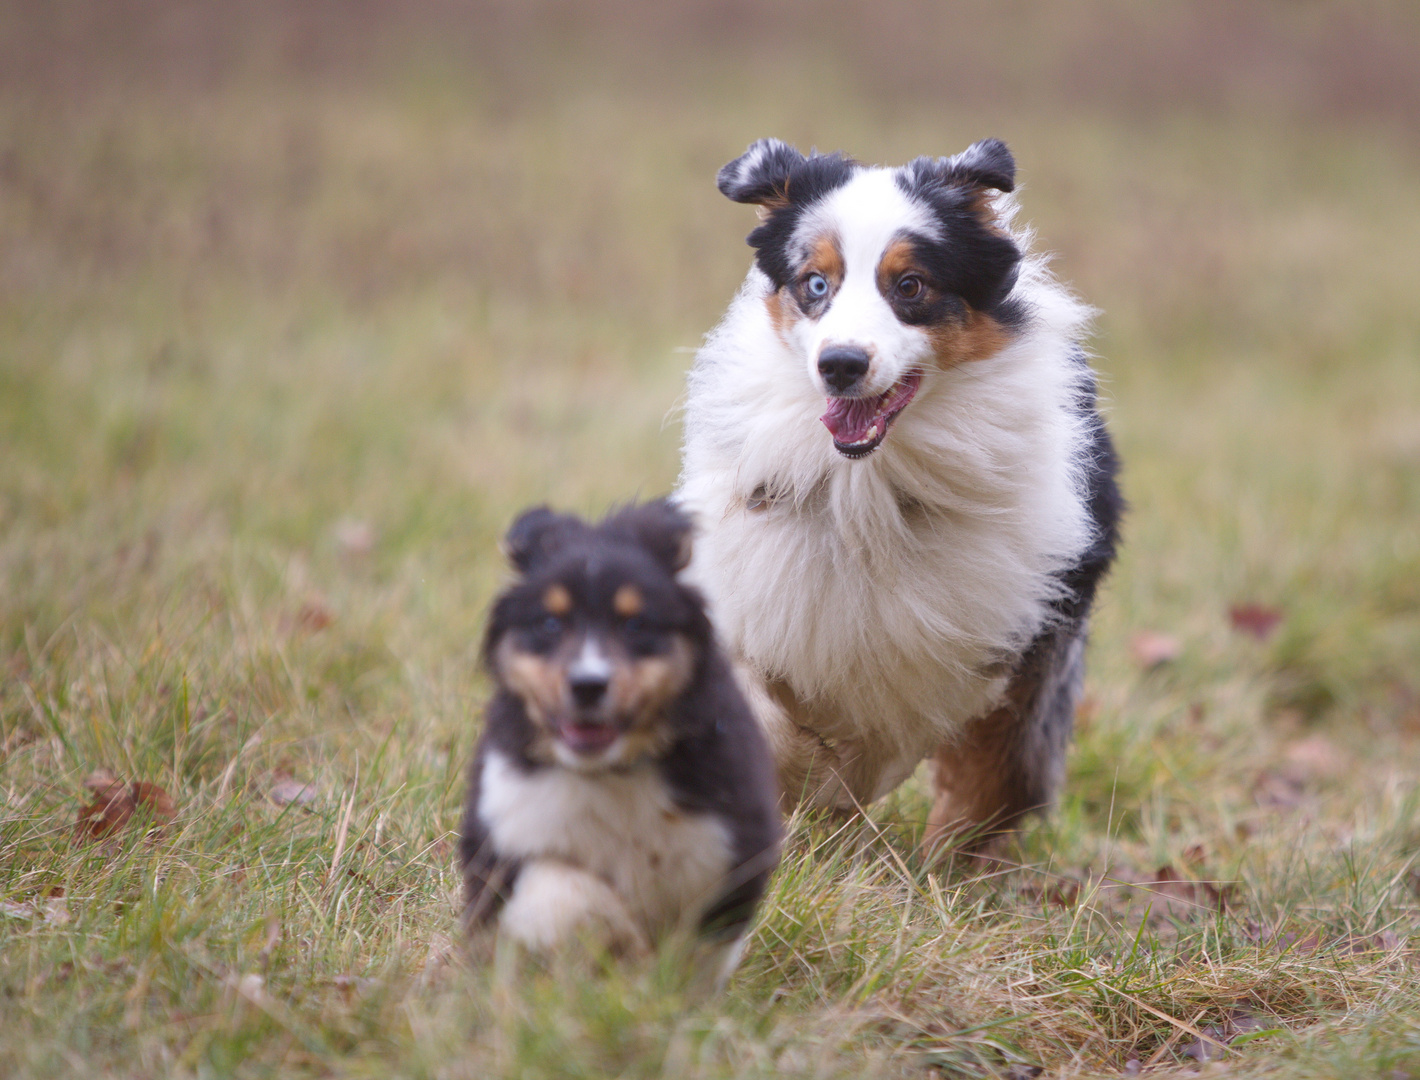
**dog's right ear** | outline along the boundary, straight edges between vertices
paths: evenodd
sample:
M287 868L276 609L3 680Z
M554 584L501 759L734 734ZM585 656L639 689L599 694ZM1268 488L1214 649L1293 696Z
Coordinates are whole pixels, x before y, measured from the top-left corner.
M524 512L514 522L500 543L501 550L518 571L526 573L537 563L562 546L568 536L583 523L571 516L556 513L546 506L540 506Z
M778 139L766 138L754 142L745 154L724 166L717 175L717 186L724 195L736 202L754 204L773 209L788 204L788 180L794 169L802 165L806 160L803 154Z

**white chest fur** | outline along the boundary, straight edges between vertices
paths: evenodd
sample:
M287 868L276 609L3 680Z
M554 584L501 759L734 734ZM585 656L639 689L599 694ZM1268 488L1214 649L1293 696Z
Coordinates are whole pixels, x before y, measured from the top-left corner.
M680 924L692 925L713 899L732 864L732 841L723 823L708 815L686 813L676 807L665 784L653 768L587 775L554 767L525 773L495 751L488 753L481 772L478 812L499 855L527 860L554 860L581 868L608 884L643 932L652 938Z
M1074 345L1088 312L1052 281L1042 261L1027 259L1018 289L1034 312L1029 330L996 356L929 375L881 448L864 461L839 457L817 417L825 402L803 374L804 361L779 338L764 309L767 282L756 270L701 352L689 382L684 468L677 497L703 527L689 575L706 592L721 639L756 675L788 684L807 711L794 722L832 740L860 740L878 758L888 787L938 744L995 703L1004 687L1003 667L1042 627L1060 587L1055 575L1072 564L1093 538L1082 474L1085 421L1077 407L1088 377ZM883 788L870 782L862 793L870 798Z

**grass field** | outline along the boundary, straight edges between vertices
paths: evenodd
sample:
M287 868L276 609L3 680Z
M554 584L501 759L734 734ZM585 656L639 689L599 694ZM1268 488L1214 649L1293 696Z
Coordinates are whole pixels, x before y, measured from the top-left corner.
M126 2L0 5L0 1076L748 1077L1180 1075L1420 1078L1420 137L1420 20L1405 6L1131 5L608 5L598 18L571 4L254 4L240 20L201 6ZM543 500L586 513L675 482L683 370L745 271L751 214L715 193L714 170L769 133L883 162L954 151L987 134L1010 141L1026 181L1021 200L1063 275L1102 311L1095 342L1131 506L1123 557L1102 598L1064 803L1023 835L1009 865L923 864L915 847L926 806L919 777L854 825L799 821L740 973L719 1001L684 1001L673 963L599 976L553 967L510 982L448 961L458 890L451 839L486 682L474 664L483 611L504 572L494 542L518 508ZM176 816L157 834L148 808L107 838L74 840L98 769L163 788Z

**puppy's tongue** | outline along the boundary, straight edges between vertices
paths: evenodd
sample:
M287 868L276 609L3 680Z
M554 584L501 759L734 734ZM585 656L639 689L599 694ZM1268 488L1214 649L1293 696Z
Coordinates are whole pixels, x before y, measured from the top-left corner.
M845 398L831 397L827 399L828 409L820 418L836 442L846 445L862 443L885 433L887 424L911 401L920 384L921 376L914 373L901 380L882 395L869 398Z

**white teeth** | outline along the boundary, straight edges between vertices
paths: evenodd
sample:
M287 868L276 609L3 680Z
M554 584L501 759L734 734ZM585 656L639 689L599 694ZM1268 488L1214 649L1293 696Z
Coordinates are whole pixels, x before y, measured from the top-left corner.
M863 440L863 442L868 442L873 440L879 431L876 423L871 426Z

